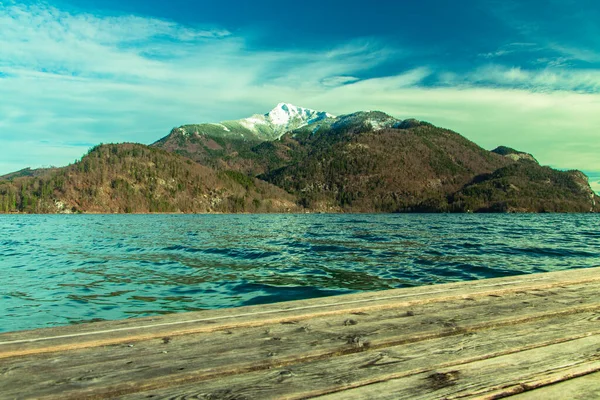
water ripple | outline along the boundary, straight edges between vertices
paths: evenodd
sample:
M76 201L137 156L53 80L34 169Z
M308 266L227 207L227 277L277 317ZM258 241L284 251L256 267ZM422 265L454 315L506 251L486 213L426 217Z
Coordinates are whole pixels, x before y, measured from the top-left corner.
M0 271L3 277L0 289L0 331L10 331L99 320L107 320L213 308L237 306L332 295L367 290L375 290L596 266L600 265L599 215L360 215L74 215L70 216L0 215Z

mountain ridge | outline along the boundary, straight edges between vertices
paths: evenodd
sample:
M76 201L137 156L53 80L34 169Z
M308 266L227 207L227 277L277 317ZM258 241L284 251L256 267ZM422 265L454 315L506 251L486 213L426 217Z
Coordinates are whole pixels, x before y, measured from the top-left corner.
M330 118L336 117L324 111L317 111L312 109L296 106L289 103L279 103L276 107L264 114L255 114L249 117L236 120L228 120L215 123L188 124L173 128L170 134L186 136L197 135L219 136L229 138L236 138L246 140L252 140L263 141L279 139L286 132ZM162 138L158 142L166 138Z
M502 146L489 152L456 132L414 119L398 119L380 111L361 111L336 117L325 112L279 103L273 110L240 120L209 124L183 125L150 146L124 143L97 146L75 164L51 170L24 170L0 178L0 212L354 212L598 212L599 199L591 189L586 176L578 171L559 171L539 165L532 155Z

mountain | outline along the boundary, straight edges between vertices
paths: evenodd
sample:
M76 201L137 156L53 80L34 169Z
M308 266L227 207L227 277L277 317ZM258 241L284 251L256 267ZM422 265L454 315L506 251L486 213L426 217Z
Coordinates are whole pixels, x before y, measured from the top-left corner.
M226 121L216 124L207 124L185 125L174 129L166 136L151 145L168 151L177 153L202 164L216 169L235 170L255 176L284 165L288 158L284 150L280 149L274 153L269 150L286 132L291 132L295 135L312 135L321 132L340 132L346 130L354 130L375 131L387 128L405 129L421 123L415 120L399 120L379 111L359 112L337 117L323 111L317 111L285 103L281 103L268 113L234 121Z
M528 153L518 151L512 148L504 146L500 146L492 150L492 152L506 157L512 159L513 161L517 161L523 159L531 161L538 163L536 159L532 155Z
M524 158L518 161L491 173L477 176L468 184L456 193L451 196L452 211L465 212L475 211L480 212L589 212L598 211L598 197L590 187L587 176L579 171L560 171L547 167L540 166L537 162Z
M321 127L313 132L300 129L283 136L277 145L288 149L289 160L285 166L271 170L259 177L298 196L301 204L308 207L349 211L390 212L409 211L448 211L447 196L457 191L479 174L488 173L514 162L499 155L486 151L455 132L414 120L404 121L394 120L382 113L357 113L342 117L331 125Z
M6 180L10 180L21 177L40 177L47 176L58 169L54 167L50 167L48 168L41 168L35 169L27 168L4 175L0 176L0 181Z
M180 154L200 163L214 168L239 170L246 173L258 173L264 170L255 170L244 164L240 165L230 162L232 157L253 158L253 153L251 149L259 143L278 139L286 132L323 121L334 120L334 116L328 113L296 106L286 103L281 103L266 114L256 114L250 117L238 120L209 123L185 125L175 128L165 137L155 142L152 146Z
M190 139L196 136L200 136L219 137L231 139L239 139L253 141L265 141L278 139L286 132L321 121L335 118L333 115L323 112L296 106L286 103L279 103L275 108L265 114L256 114L250 117L238 120L226 121L218 123L210 123L183 125L172 130L170 136L182 136Z
M230 138L226 140L207 134L182 142L179 147L170 149L217 169L223 168L236 170L269 182L296 196L299 204L310 210L362 212L453 211L457 212L478 211L588 211L595 208L595 197L586 182L582 187L580 177L540 166L532 155L504 146L487 151L455 132L413 119L401 120L379 111L360 112L334 117L323 112L326 117L308 121L274 140L257 139L241 141ZM500 195L501 187L496 188L497 198L478 199L475 194L484 177L491 178L496 171L519 186L533 191L510 192ZM536 179L549 171L555 175L550 190L543 191ZM223 141L219 149L209 148L207 140ZM559 182L569 182L571 188L580 188L571 192ZM165 142L156 142L155 146L163 147ZM507 168L518 163L518 168Z
M504 146L488 151L455 132L413 119L398 119L379 111L362 111L337 117L327 113L281 103L268 113L218 124L183 125L149 147L137 144L101 145L93 149L76 164L35 174L30 169L0 179L0 211L43 212L425 212L587 212L600 210L599 199L590 188L586 176L578 171L559 171L540 165L532 155Z
M296 129L297 132L305 132L309 131L314 134L320 131L341 131L345 129L351 129L355 130L359 128L366 131L376 131L388 128L396 128L403 129L418 125L422 122L412 119L403 121L395 118L389 115L379 111L361 111L351 114L343 115L337 118L329 118L318 121Z
M205 212L283 212L300 211L293 196L270 184L234 171L216 171L173 153L139 144L126 143L95 146L78 163L57 169L41 177L22 176L0 182L0 212L59 213L85 212L90 213Z

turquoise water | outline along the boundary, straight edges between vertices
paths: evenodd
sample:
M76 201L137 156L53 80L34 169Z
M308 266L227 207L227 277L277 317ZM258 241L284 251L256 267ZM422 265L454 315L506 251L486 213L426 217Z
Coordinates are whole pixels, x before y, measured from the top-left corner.
M228 307L348 293L357 291L376 290L584 267L600 266L600 215L398 214L394 215L0 215L0 331L12 331L106 319L117 319L222 307Z

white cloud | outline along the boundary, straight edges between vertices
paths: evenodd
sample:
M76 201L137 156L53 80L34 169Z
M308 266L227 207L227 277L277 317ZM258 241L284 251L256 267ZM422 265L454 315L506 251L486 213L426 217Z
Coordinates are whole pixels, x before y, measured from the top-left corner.
M162 78L166 77L160 63L146 59L139 54L152 38L164 36L179 40L190 35L185 32L181 33L174 24L162 21L137 17L95 17L91 15L72 15L50 7L30 6L12 6L5 8L6 12L0 15L0 40L3 44L0 50L1 67L10 74L17 75L31 71L56 73L60 75L92 76L97 75L127 77L143 77ZM123 49L128 46L136 46L132 49Z
M600 51L594 50L587 48L583 48L570 46L557 43L548 43L548 48L553 50L564 56L564 58L571 60L582 61L588 63L595 64L600 63Z
M460 85L482 85L515 88L525 89L538 92L547 91L574 91L592 93L600 91L600 69L579 69L549 68L538 70L525 69L520 67L511 67L495 64L490 64L477 68L471 72L463 74L440 74L440 80L442 84L453 86Z
M596 130L600 123L600 95L596 94L600 81L599 71L582 72L562 70L533 71L492 65L466 73L437 71L430 67L401 69L393 76L365 79L365 74L381 63L406 57L407 53L389 48L373 39L352 42L316 51L284 51L250 50L243 38L222 29L196 29L161 20L131 16L98 16L65 12L51 7L4 6L0 5L0 161L0 174L29 166L66 164L81 156L89 143L132 141L150 143L167 134L172 127L186 123L212 122L243 117L269 109L282 100L339 114L362 110L382 110L400 118L414 117L456 130L487 149L503 144L533 153L543 163L558 167L600 171ZM422 83L429 79L444 83L446 87L426 88Z
M339 114L355 109L358 104L364 109L379 109L401 118L413 117L429 121L437 125L455 130L485 148L490 149L500 145L505 145L532 153L543 164L561 168L600 171L600 144L597 139L600 122L600 96L595 94L583 94L561 91L538 93L523 90L488 88L430 88L411 87L399 90L389 86L386 79L374 79L340 87L314 99L313 106L324 108L329 105L328 111Z
M510 54L526 52L536 52L541 50L539 46L535 43L521 42L512 42L514 43L509 43L500 47L494 51L479 54L479 56L488 59L492 59L505 56Z
M355 82L361 79L351 76L333 76L331 77L327 77L321 81L322 84L327 87L335 87L346 84Z
M355 42L317 52L249 51L243 39L232 35L224 29L202 30L182 26L172 22L134 16L96 16L88 14L75 14L44 6L0 5L0 100L0 141L22 137L34 140L26 146L32 151L21 152L21 162L15 161L2 167L11 169L56 163L56 157L43 158L44 151L52 152L51 147L40 142L60 143L66 135L83 142L134 141L150 143L164 135L174 126L188 122L213 121L244 116L272 106L290 94L309 93L326 87L330 88L354 81L353 73L370 68L386 58L390 52L372 40ZM65 163L79 156L81 148L66 148ZM0 146L0 159L9 159Z

